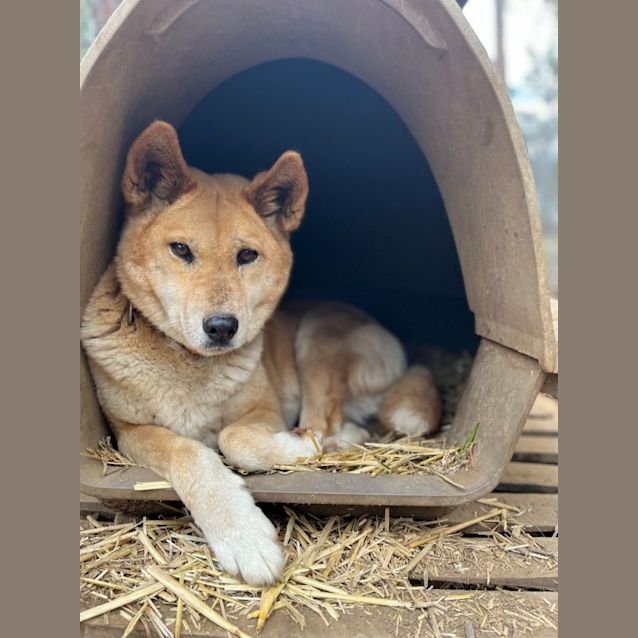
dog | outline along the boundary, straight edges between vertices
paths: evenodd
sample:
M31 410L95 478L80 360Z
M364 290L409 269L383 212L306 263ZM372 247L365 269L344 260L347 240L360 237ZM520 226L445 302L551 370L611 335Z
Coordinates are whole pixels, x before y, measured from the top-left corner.
M174 127L158 120L141 133L129 150L121 183L127 216L114 259L102 276L83 313L81 336L101 405L122 453L169 480L207 539L222 568L252 585L274 584L282 573L285 558L273 525L253 501L240 476L223 463L216 450L220 450L229 464L254 472L316 454L315 443L332 448L365 441L369 436L364 424L374 416L389 430L417 436L435 431L441 416L441 402L429 370L420 366L409 367L399 340L361 310L339 303L300 303L277 309L289 281L293 259L289 239L303 218L309 186L303 162L298 152L286 151L271 168L250 180L231 174L207 174L186 165Z

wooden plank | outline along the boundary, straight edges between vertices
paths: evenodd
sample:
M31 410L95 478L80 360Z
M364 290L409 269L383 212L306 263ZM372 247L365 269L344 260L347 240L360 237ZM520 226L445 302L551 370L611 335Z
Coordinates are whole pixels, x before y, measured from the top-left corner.
M522 525L525 532L546 534L554 532L558 525L558 494L532 494L500 492L488 495L485 499L495 498L498 502L523 510L521 514L512 515L512 520L518 525ZM495 506L473 502L453 508L390 508L391 516L411 516L417 519L432 520L439 518L448 525L455 525L482 515ZM386 508L337 508L326 505L321 507L306 507L298 506L298 510L321 516L331 516L335 514L369 514L383 516ZM474 534L485 531L490 525L481 523L464 529L463 534ZM88 513L97 512L102 513L91 500L85 504L87 509L83 509L83 502L80 500L80 509ZM113 512L103 506L106 513Z
M439 586L444 584L467 585L477 585L485 587L509 587L542 590L558 590L558 538L535 538L532 544L512 542L509 552L491 539L466 537L457 540L454 547L439 555L435 549L410 571L409 578L420 580L426 571L429 583Z
M508 635L515 637L527 612L539 617L539 626L527 625L526 638L555 638L557 634L558 592L499 591L489 590L470 591L455 591L440 589L433 589L423 593L423 599L430 602L441 601L435 616L440 634L454 634L460 637L467 636L466 627L471 624L477 637L484 634L479 630L485 614L491 623L498 614L500 621L507 623ZM371 607L357 607L340 616L337 621L326 617L327 623L314 613L299 606L299 610L304 616L306 624L302 634L300 627L282 610L273 612L259 636L265 638L279 638L283 636L303 636L307 638L322 638L327 635L354 636L372 638L385 638L389 636L435 636L428 619L430 611L434 607L412 610ZM120 638L128 622L116 613L111 613L108 618L102 617L89 620L80 626L80 638ZM188 633L189 638L225 638L227 634L204 619L200 627ZM256 636L255 621L241 616L232 620L250 635ZM454 594L470 596L467 600L450 603L441 600ZM131 634L129 638L147 638L141 622ZM161 604L160 609L166 617L175 617L174 609ZM509 610L513 615L503 614L503 609ZM497 635L493 632L485 635Z
M98 513L113 514L115 510L112 510L105 505L98 499L92 496L86 495L80 492L80 514L91 513Z
M522 430L523 435L539 436L554 437L558 436L558 423L548 419L535 418L529 417Z
M558 393L559 389L558 374L548 374L544 384L543 383L542 392L552 396L558 400Z
M523 512L514 517L515 523L523 526L523 530L529 533L553 533L558 525L558 494L528 493L514 493L500 492L489 495L484 499L495 498L499 502L519 508ZM450 525L456 525L484 514L494 506L473 502L453 508L390 508L391 516L409 516L419 519L433 520L438 518ZM324 506L296 506L301 511L306 511L312 514L327 516L338 514L367 514L383 516L386 508L351 508ZM95 499L81 495L80 507L81 513L99 513L114 514L111 510ZM465 529L464 534L473 534L487 530L488 524L478 524ZM180 506L179 502L173 505Z
M552 436L539 436L521 435L518 439L512 459L516 461L541 463L558 464L558 437Z
M515 507L524 511L520 514L512 517L515 524L522 525L525 532L532 533L538 532L545 533L551 533L555 531L558 525L558 494L509 493L504 492L490 495L484 499L485 505L477 502L462 505L442 515L447 524L454 525L473 519L484 514L496 505L488 505L488 499L494 498L498 502ZM483 523L464 529L464 534L471 534L483 531L490 526Z
M558 525L558 498L557 494L537 493L516 493L501 492L488 495L485 499L494 498L501 502L524 511L515 518L516 523L523 526L524 531L531 533L552 533ZM418 519L433 519L440 518L452 526L485 514L492 506L474 502L451 508L390 508L391 516L412 516ZM306 511L318 515L350 514L354 515L367 513L383 516L384 508L351 508L324 506L298 506L301 511ZM80 513L101 513L112 514L114 513L95 498L80 494ZM479 524L463 530L467 535L486 530L486 525ZM175 506L181 505L175 502Z
M546 464L519 462L512 462L507 465L501 478L500 482L495 491L545 493L558 493L558 466Z
M533 406L527 421L523 428L523 434L535 435L554 436L558 435L558 401L552 397L544 394L539 394Z
M537 397L530 412L530 416L537 418L552 418L557 420L558 416L558 400L546 394L540 393Z

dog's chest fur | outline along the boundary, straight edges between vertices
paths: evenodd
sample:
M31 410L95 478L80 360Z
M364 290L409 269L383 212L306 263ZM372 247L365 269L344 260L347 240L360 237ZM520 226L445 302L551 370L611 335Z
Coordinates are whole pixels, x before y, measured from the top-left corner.
M88 354L101 403L109 415L130 423L159 425L214 446L217 432L221 429L228 402L249 382L261 358L262 339L258 338L243 348L222 356L207 358L194 355L152 328L140 317L134 317L130 324L128 317L128 303L119 291L113 276L107 273L99 285L105 290L86 318L83 328L83 342Z

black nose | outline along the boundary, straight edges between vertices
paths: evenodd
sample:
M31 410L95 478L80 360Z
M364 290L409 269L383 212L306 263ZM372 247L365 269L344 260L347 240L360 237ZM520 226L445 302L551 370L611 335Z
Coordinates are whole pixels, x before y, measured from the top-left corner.
M207 318L203 321L203 328L210 340L219 345L223 345L229 342L237 332L238 328L238 320L233 315L214 315Z

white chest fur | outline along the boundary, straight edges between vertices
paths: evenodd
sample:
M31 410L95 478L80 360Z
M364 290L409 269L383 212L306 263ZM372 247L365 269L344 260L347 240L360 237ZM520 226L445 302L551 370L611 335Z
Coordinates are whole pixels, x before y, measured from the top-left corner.
M226 402L249 381L261 357L262 339L258 338L238 351L209 358L193 355L162 335L141 329L119 332L87 345L101 403L112 415L129 423L161 425L186 436L200 440L208 445L215 445L218 431L222 428Z

